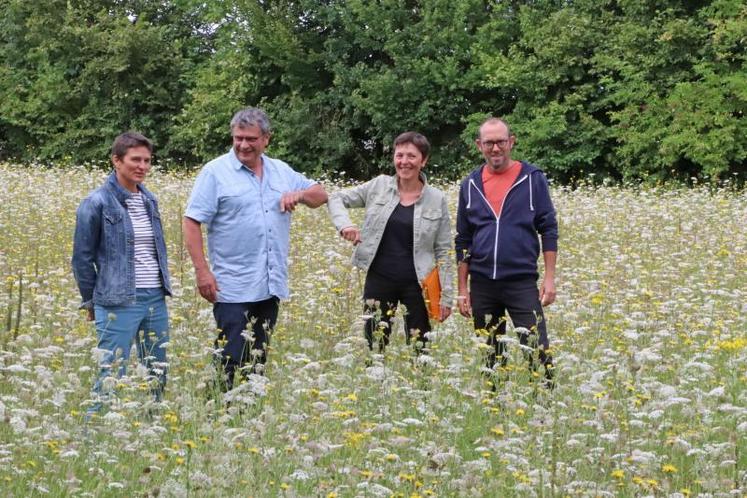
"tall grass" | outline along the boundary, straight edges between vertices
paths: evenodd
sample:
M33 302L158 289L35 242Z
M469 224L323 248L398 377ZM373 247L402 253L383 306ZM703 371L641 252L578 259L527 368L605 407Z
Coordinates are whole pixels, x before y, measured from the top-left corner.
M361 276L349 266L351 247L337 237L324 210L299 209L294 215L291 257L291 299L284 303L272 342L266 377L254 377L231 393L232 402L228 408L213 389L211 359L215 329L210 306L195 293L191 263L181 245L180 220L194 177L153 172L146 183L159 197L176 295L169 302L172 321L169 380L165 402L152 404L144 372L133 365L118 383L115 403L85 429L82 420L95 374L93 327L76 308L79 300L69 265L76 205L106 175L84 169L32 169L1 165L0 178L4 193L0 209L0 309L4 313L0 357L0 488L3 496L405 496L745 496L747 485L747 194L733 190L585 188L553 191L561 229L557 302L546 310L557 367L557 388L548 392L531 379L517 346L509 342L512 359L496 394L490 391L481 372L484 346L467 320L455 315L433 331L431 355L416 358L404 343L401 320L396 318L392 344L384 356L369 355L362 332ZM446 185L453 202L457 186Z

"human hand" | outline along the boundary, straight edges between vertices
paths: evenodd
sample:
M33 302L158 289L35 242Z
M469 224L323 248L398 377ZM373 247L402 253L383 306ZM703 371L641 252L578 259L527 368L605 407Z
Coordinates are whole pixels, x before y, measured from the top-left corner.
M467 318L472 318L472 310L470 296L469 291L464 292L460 292L460 294L457 298L458 306L459 311L461 315Z
M297 204L303 203L304 197L304 191L302 190L300 191L292 191L283 193L280 200L280 212L293 212Z
M551 304L555 301L556 297L556 290L555 286L554 279L546 276L543 280L539 293L540 301L542 306L547 306Z
M88 310L87 308L87 320L90 321L94 321L95 317L95 313L93 308L89 308Z
M353 243L353 245L358 245L361 241L360 232L358 228L354 226L344 228L339 232L342 238Z
M440 306L440 321L442 322L444 321L451 315L452 311L451 307L447 306Z
M202 297L211 303L215 303L219 289L218 285L213 273L209 269L204 269L196 272L197 287Z

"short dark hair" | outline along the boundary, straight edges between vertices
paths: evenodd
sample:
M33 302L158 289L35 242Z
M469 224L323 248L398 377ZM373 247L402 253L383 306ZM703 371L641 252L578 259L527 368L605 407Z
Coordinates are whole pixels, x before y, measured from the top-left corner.
M508 123L504 120L500 118L494 117L489 117L481 123L478 129L477 139L479 140L481 137L481 131L483 126L487 124L498 124L498 123L502 124L506 127L507 131L509 137L513 136L512 135L511 129Z
M142 134L132 131L123 133L116 137L112 145L111 151L111 155L120 159L124 157L129 149L131 148L143 146L147 148L151 154L153 151L153 145L151 141Z
M420 152L424 159L429 157L431 146L427 138L423 135L417 132L409 131L401 134L396 137L393 144L394 148L404 144L413 144Z
M235 113L230 123L231 133L236 127L241 128L252 126L258 126L263 135L267 135L271 133L271 124L269 118L265 112L258 108L248 107Z

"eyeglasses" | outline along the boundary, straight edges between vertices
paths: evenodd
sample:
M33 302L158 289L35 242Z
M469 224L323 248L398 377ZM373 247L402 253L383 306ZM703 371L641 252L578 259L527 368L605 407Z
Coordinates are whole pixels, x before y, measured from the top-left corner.
M233 140L235 143L239 143L246 142L250 144L254 144L258 142L260 138L261 138L265 135L262 135L258 136L233 136Z
M509 143L509 139L494 140L496 141L490 140L482 141L480 142L483 148L491 150L497 145L501 149L506 147Z

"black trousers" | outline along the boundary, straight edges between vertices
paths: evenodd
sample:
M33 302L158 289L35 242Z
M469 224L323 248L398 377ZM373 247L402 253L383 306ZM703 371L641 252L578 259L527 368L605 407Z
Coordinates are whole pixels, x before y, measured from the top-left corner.
M235 371L244 367L247 363L252 366L251 372L261 373L264 368L257 365L264 365L266 361L266 349L278 316L279 300L276 296L263 301L242 303L214 303L213 312L219 332L215 344L216 349L223 349L220 358L216 358L219 362L219 366L225 374L223 387L227 390L232 389Z
M375 336L381 334L378 345L379 352L383 352L389 341L391 330L391 318L394 314L399 303L401 303L408 309L404 317L406 341L410 345L411 337L415 337L416 343L426 343L428 338L424 335L431 330L430 324L421 286L416 280L404 283L393 281L374 272L368 271L364 287L364 309L366 313L374 316L367 319L365 325L365 334L370 349L372 350Z
M475 329L485 329L489 333L487 342L492 348L487 360L487 367L492 368L499 357L504 365L505 343L498 341L499 336L506 335L506 312L510 316L515 328L526 328L530 333L519 333L520 344L537 348L540 362L547 366L553 361L548 353L549 343L544 315L540 301L536 280L532 278L510 281L493 280L477 275L470 275L470 294ZM530 367L533 367L531 354L529 355Z

